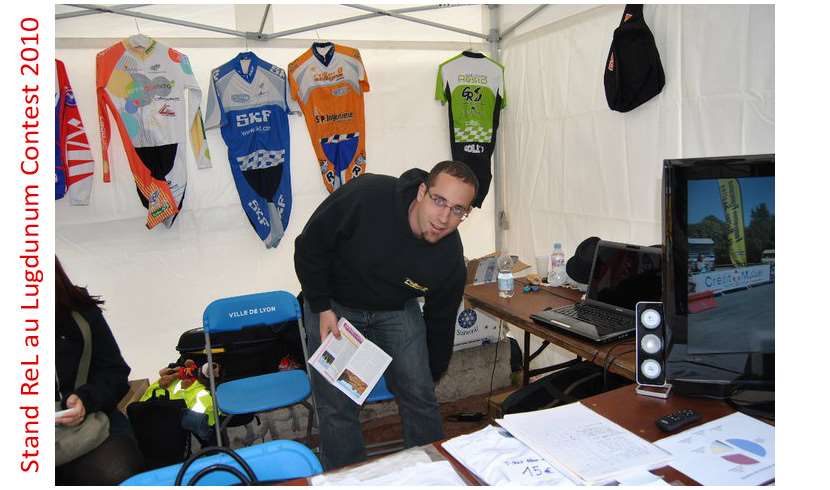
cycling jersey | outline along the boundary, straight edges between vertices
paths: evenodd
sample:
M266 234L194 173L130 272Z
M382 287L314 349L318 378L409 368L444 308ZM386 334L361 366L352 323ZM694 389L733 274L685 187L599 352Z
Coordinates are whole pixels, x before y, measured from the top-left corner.
M480 207L488 192L491 179L490 161L495 144L500 110L506 107L507 101L504 85L504 67L481 53L465 51L439 65L436 83L435 98L443 104L449 102L448 112L452 154L453 159L468 164L477 176L479 181L479 190L472 206Z
M200 107L201 91L192 71L187 56L157 41L142 35L137 35L121 41L98 54L96 64L96 79L103 154L103 177L105 182L110 182L110 173L108 151L111 131L107 110L111 114L118 128L142 204L148 209L147 227L152 228L162 221L170 228L181 207L186 189L186 156L183 148L189 130L192 149L199 168L211 167L208 146L205 139ZM189 103L185 107L185 92Z
M221 134L228 148L228 158L242 205L252 226L268 248L277 247L288 224L292 201L290 174L290 143L287 113L289 109L286 76L284 70L260 59L248 51L212 70L205 121L206 128L221 127Z
M365 129L363 93L369 91L368 79L358 49L330 43L314 43L310 48L288 66L288 75L292 95L302 109L326 188L331 192L350 180L364 173L366 164L365 147Z
M55 187L56 199L61 199L68 193L71 205L88 205L90 197L94 162L87 137L63 61L56 60L55 109L55 142L56 146L55 163L55 170L56 176Z

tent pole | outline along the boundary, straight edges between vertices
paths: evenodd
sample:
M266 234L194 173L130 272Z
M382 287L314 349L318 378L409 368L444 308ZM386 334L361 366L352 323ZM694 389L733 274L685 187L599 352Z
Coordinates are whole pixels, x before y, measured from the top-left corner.
M508 229L508 218L505 209L504 190L503 173L501 163L500 153L498 150L493 153L493 178L494 204L494 224L495 252L498 253L502 250L503 245L503 231ZM501 63L500 52L499 17L499 5L491 4L487 5L490 21L490 30L487 39L489 43L489 49L491 58L497 62ZM498 132L496 132L496 140L499 141ZM501 148L497 142L496 147Z
M104 13L106 12L91 10L81 10L81 11L62 13L64 14L56 14L54 19L58 20L98 14ZM115 10L125 10L148 6L153 4L128 4L126 5L119 5Z
M549 5L550 4L543 4L538 6L530 12L516 22L511 26L504 30L501 34L501 39L505 39L517 28Z
M349 4L343 4L345 6L389 16L412 22L455 32L487 40L488 36L483 34L467 30L430 21L410 16L400 14L390 10L385 10L365 5Z
M271 8L271 4L270 3L266 5L266 6L261 23L258 33L258 38L261 39L267 18Z
M110 13L139 18L172 24L187 27L199 29L226 34L239 37L247 37L247 34L242 32L213 26L202 24L178 20L160 16L136 12L125 11L118 9L98 5L84 4L70 4L70 6L77 7L100 12Z
M441 5L432 5L415 7L411 7L389 10L389 14L380 12L376 12L345 18L287 30L275 33L269 34L268 39L273 39L303 32L310 31L326 27L330 27L344 24L393 14L450 8L464 5Z

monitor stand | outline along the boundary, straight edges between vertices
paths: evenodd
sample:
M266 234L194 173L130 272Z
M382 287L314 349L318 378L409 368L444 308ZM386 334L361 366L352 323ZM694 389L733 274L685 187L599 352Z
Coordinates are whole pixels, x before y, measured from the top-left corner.
M672 384L667 384L660 386L642 385L638 384L635 388L635 392L640 395L663 399L667 399L670 395Z

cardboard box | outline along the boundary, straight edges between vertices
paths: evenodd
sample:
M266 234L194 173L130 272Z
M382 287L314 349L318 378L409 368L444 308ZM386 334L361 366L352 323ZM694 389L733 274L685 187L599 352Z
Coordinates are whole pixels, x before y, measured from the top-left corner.
M455 330L456 328L453 351L479 346L483 344L496 343L499 339L499 320L477 309L469 308L462 302L457 312Z
M496 263L497 255L495 252L485 256L473 259L467 260L467 275L466 284L481 284L491 282L496 282L498 273ZM514 262L513 269L514 274L523 271L531 266L524 263L518 259L518 256L513 255ZM475 281L478 276L479 280Z

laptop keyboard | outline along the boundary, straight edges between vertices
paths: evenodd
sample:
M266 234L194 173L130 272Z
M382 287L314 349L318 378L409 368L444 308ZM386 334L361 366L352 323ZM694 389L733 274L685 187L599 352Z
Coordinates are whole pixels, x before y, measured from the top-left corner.
M574 304L554 310L557 312L578 320L595 325L599 334L605 334L619 331L621 327L625 327L633 323L633 319L623 314L608 310L603 309L588 305L580 304Z

